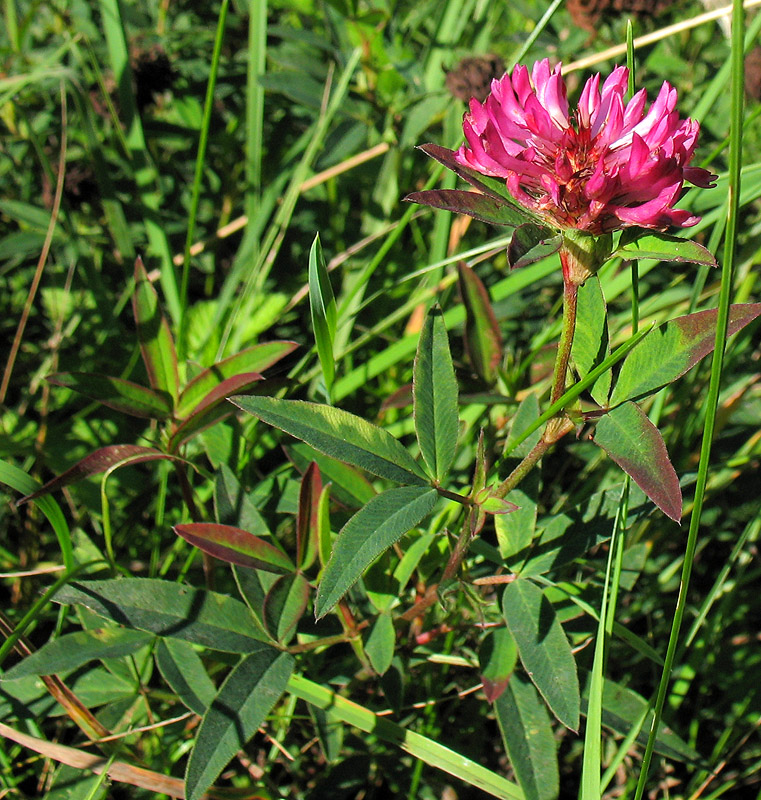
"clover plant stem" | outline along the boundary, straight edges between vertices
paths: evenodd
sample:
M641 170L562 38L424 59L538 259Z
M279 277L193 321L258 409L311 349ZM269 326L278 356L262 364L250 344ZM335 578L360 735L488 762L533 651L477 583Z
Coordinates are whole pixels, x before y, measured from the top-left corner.
M564 393L570 355L574 336L577 311L578 284L570 275L571 270L569 264L570 258L565 248L561 248L560 255L563 267L564 285L562 328L554 370L551 397L551 403L555 403Z

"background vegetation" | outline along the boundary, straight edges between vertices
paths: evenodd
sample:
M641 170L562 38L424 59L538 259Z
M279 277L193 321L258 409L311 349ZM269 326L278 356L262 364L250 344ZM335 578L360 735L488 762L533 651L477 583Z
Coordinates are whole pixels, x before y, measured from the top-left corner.
M473 0L282 0L203 4L110 1L33 3L21 0L3 4L0 173L0 317L7 356L0 398L0 439L7 498L0 511L2 587L6 669L49 641L105 624L83 606L54 605L51 592L75 578L151 577L238 596L232 571L221 563L205 573L200 552L171 529L190 520L188 492L201 519L214 519L224 475L263 534L294 553L303 477L314 454L250 416L230 414L175 448L194 469L158 459L73 483L44 502L15 506L13 501L68 468L96 449L115 444L167 446L168 432L160 421L136 418L45 380L51 373L95 372L149 385L131 306L137 255L155 282L177 346L182 384L212 364L264 341L293 341L299 345L265 370L266 393L332 403L380 425L412 446L412 364L426 309L436 299L444 312L460 391L460 446L453 470L459 485L470 485L479 429L486 428L498 458L521 400L548 390L562 286L556 256L510 273L501 230L400 201L430 183L456 185L414 146L429 141L453 148L460 143L463 101L451 93L474 74L447 77L464 57L493 54L508 67L546 57L564 62L572 96L592 70L605 73L627 56L605 53L626 40L626 17L632 15L635 36L654 34L635 54L637 81L652 99L665 79L679 89L679 112L702 123L698 162L723 176L715 189L690 192L682 203L704 217L689 234L720 256L725 229L730 127L729 41L720 21L669 29L706 11L697 2L575 4ZM298 624L299 673L361 706L337 721L291 689L215 784L257 797L481 797L475 770L450 778L435 744L445 745L499 776L528 785L505 750L495 707L484 698L479 664L495 598L458 584L425 616L369 639L379 618L401 615L440 573L451 546L446 509L377 563L340 612L315 627L311 601ZM731 342L726 356L713 453L684 626L663 716L675 737L657 750L648 788L651 797L761 797L759 602L759 327L754 322ZM0 682L0 719L15 731L180 779L199 723L195 708L168 677L154 643L136 642L136 649L61 670L66 684L109 733L128 734L85 749L89 736L37 675ZM680 528L634 493L615 620L626 631L609 642L601 756L605 797L633 797L646 735L626 743L658 686L685 553L686 524ZM747 18L742 190L731 292L734 303L758 298L761 173L759 18ZM147 797L178 785L142 789L116 778L112 784L8 737L0 740L0 786L8 797ZM541 529L563 513L587 511L594 493L620 485L620 471L590 442L567 437L545 458L535 487ZM590 668L608 550L604 543L577 553L545 575L551 599L583 671ZM683 487L689 517L703 429L710 365L706 362L654 399L652 406ZM720 272L684 263L640 263L640 319L658 321L717 305ZM456 282L458 260L468 261L488 288L503 347L496 375L484 375L465 344L465 313ZM552 738L531 752L537 797L577 797L584 754L583 737L541 717ZM316 351L307 287L310 249L318 231L336 300L335 381L326 380ZM334 532L385 482L321 459L322 484L331 482L329 527ZM631 335L631 273L613 261L602 272L614 346ZM487 556L500 544L491 521L467 566L475 579L495 572ZM213 685L219 686L237 657L213 649L200 653ZM422 738L400 749L395 733L363 718L360 710L382 713ZM421 541L419 559L402 584L389 585L405 553ZM330 648L306 646L318 636L337 638ZM546 753L558 771L542 776Z

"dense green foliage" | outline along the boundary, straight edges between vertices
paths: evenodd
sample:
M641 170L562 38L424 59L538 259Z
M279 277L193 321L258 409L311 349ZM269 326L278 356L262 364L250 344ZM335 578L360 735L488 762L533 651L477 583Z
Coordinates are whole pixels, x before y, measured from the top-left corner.
M414 147L426 142L456 148L465 104L449 92L472 73L447 77L465 56L497 54L507 67L549 57L572 67L565 79L574 98L588 74L627 60L603 51L626 41L626 18L607 12L585 29L561 3L470 0L254 0L208 5L108 0L41 3L6 2L0 39L2 323L7 356L0 393L0 573L0 791L11 797L82 798L216 795L273 798L517 798L634 797L668 643L677 648L646 789L654 798L761 797L757 564L761 398L758 307L732 307L710 462L700 451L704 427L715 425L708 397L719 300L745 305L759 298L761 153L760 98L747 95L741 131L729 125L739 106L728 63L740 53L714 20L671 33L665 26L701 15L704 6L686 1L634 19L634 35L664 33L635 51L636 81L652 99L665 79L679 89L679 112L702 123L698 162L720 175L716 188L688 191L680 205L703 217L685 241L653 236L615 240L611 257L579 295L579 330L570 359L584 387L561 402L576 425L505 498L496 488L538 443L549 401L563 290L556 243L510 243L512 212L479 196L439 195L476 208L476 219L401 201L409 193L466 186ZM690 518L702 506L681 633L671 633ZM738 224L726 243L730 151L743 144ZM760 16L745 20L749 51L761 28ZM598 62L576 69L571 62L598 53Z

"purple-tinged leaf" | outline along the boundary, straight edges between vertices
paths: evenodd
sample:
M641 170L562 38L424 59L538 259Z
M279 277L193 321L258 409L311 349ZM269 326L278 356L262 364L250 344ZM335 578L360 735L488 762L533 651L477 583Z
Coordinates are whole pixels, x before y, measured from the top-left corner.
M717 318L717 308L684 316L670 321L655 328L630 352L624 361L610 400L611 407L628 400L640 399L651 394L682 376L703 358L714 350ZM761 304L737 304L730 306L727 336L732 335L761 315Z
M498 324L486 288L475 272L463 262L458 262L459 288L466 315L464 336L467 355L477 375L489 386L493 386L497 379L497 369L502 358L503 344Z
M514 206L509 205L477 192L462 190L441 189L424 191L411 193L403 199L407 202L412 202L467 215L484 222L500 226L515 227L525 222L525 216L517 211Z
M659 232L647 232L642 235L637 235L637 228L629 228L623 233L617 249L612 255L628 260L643 259L656 259L661 261L680 262L689 262L712 267L718 266L715 258L711 252L701 245L693 241Z
M502 693L505 689L517 663L518 653L514 639L507 628L498 628L486 635L479 648L479 659L480 671L484 692L489 703L493 703Z
M279 340L255 345L225 359L202 371L182 390L177 406L176 415L179 419L183 419L193 412L201 401L221 382L241 373L261 373L270 368L281 359L290 354L298 345L295 341Z
M270 635L277 641L284 644L291 638L299 621L303 616L307 606L310 588L307 580L299 572L280 576L270 588L266 595L263 605L263 617L264 623Z
M181 445L194 435L232 413L234 409L229 404L224 402L229 396L250 390L257 383L262 380L262 376L257 372L235 375L219 383L200 401L192 412L172 434L168 444L168 449L172 452L176 451Z
M637 484L654 503L672 520L679 522L682 514L682 497L678 478L669 458L662 436L638 405L627 402L612 410L600 419L595 428L594 440Z
M125 445L110 445L96 450L84 458L60 475L46 483L36 491L20 499L17 505L31 500L93 475L118 467L156 460L185 461L177 457L166 454L154 448L141 446Z
M168 394L162 391L157 391L123 379L99 374L79 372L55 373L47 376L46 380L53 385L68 388L117 411L137 417L164 420L172 415L172 401Z
M435 144L430 143L418 146L423 152L449 169L478 190L500 203L507 203L513 207L517 213L521 215L525 222L539 219L538 217L521 206L517 202L509 193L504 180L487 176L461 164L456 160L454 151Z
M309 568L316 558L318 547L319 521L319 503L323 487L320 470L316 462L312 461L306 471L301 482L297 520L297 565L300 570L305 570Z
M168 323L161 309L158 296L149 279L141 258L137 257L134 270L135 286L132 302L141 352L150 383L152 388L169 394L175 403L179 394L179 383L176 350Z
M527 223L515 229L507 250L507 259L511 269L522 267L539 261L553 254L559 250L563 240L562 235L549 228L532 223Z
M240 566L268 571L279 574L290 573L295 570L295 566L285 554L273 545L248 532L236 527L214 523L184 523L174 527L175 532L184 539L204 552L220 560Z

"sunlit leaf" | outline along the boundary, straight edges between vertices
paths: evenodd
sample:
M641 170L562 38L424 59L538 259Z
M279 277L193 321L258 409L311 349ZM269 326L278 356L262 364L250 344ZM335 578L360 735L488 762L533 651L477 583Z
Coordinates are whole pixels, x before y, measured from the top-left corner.
M333 546L332 554L321 579L315 604L315 613L318 619L328 613L356 581L373 560L420 522L433 509L439 493L427 487L401 487L389 490L377 496L351 518L338 535Z
M526 266L544 259L558 251L563 241L562 235L549 228L533 223L526 223L515 229L507 250L508 263L512 269Z
M17 504L25 503L42 495L52 492L90 476L104 472L118 466L132 465L148 461L159 460L182 461L182 459L164 453L154 448L135 445L110 445L98 449L82 459L59 476L49 481L36 491L20 499Z
M427 483L423 471L404 446L386 431L353 414L334 407L301 401L285 400L267 397L237 397L229 398L236 406L249 413L303 441L327 455L360 467L374 474L400 483L421 485Z
M610 399L610 405L614 406L627 400L636 400L651 394L682 376L703 358L714 350L718 309L711 309L684 316L665 323L652 330L625 358L617 381ZM739 304L730 306L727 336L732 335L761 315L761 304Z
M449 189L429 190L411 193L404 198L405 201L426 205L436 208L464 214L484 222L500 226L514 227L525 222L525 215L518 211L514 206L499 202L478 192Z
M182 391L177 405L176 414L179 419L184 419L223 381L243 373L263 373L298 347L297 342L283 340L257 344L219 362L199 373Z
M336 303L324 258L319 235L316 235L310 250L308 274L310 309L315 342L326 388L329 395L335 375L335 363L333 349L337 318Z
M184 523L174 526L174 531L191 544L212 556L226 562L249 568L261 569L280 574L291 572L295 570L294 564L280 549L249 532L232 526L213 523Z
M428 312L420 337L413 372L414 419L416 432L422 455L434 480L440 484L444 482L454 459L458 432L457 385L441 308L435 307Z
M260 726L285 689L295 663L293 657L270 646L261 644L256 650L243 657L226 678L202 720L186 771L186 800L199 800L234 755L244 747Z
M612 255L630 260L647 259L656 259L661 261L682 262L690 262L706 266L717 267L716 258L706 248L694 241L658 232L649 231L639 236L639 229L632 228L624 231L617 249Z
M503 612L505 620L517 646L520 659L527 674L542 696L552 712L561 723L572 730L578 730L580 714L580 695L576 663L569 643L552 605L537 586L529 580L518 578L506 586L503 596Z
M296 562L299 570L306 570L314 563L318 548L320 502L323 486L319 468L316 463L312 462L307 469L301 481L296 528L297 538L297 555Z
M488 702L493 703L505 690L516 666L518 655L516 644L508 628L497 628L485 636L479 648L479 659L480 673L483 684L484 693Z
M682 497L678 478L669 458L664 442L659 432L646 415L635 403L627 402L613 409L598 421L594 433L594 440L640 487L651 500L668 516L676 522L680 522L682 510Z
M232 413L233 409L225 401L230 395L249 390L262 380L262 376L258 373L243 373L231 377L218 384L201 400L177 429L173 432L168 444L168 449L173 452L194 435Z

